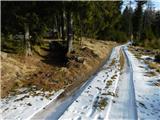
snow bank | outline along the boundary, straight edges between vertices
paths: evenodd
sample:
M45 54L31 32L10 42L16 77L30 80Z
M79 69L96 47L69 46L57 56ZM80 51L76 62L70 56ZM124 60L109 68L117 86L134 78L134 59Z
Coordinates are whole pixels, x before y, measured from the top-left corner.
M21 119L30 119L35 114L42 109L47 105L58 97L63 91L64 90L59 90L58 92L54 92L48 93L50 92L44 92L39 90L35 92L39 95L34 96L30 95L30 93L29 92L20 94L18 95L12 96L6 97L8 98L1 99L1 106L0 104L1 110L1 115L3 119L10 119L14 120ZM51 96L49 97L43 97L49 94L51 94Z
M160 87L154 86L156 85L150 84L158 80L160 80L160 75L149 77L151 76L147 76L147 73L151 71L150 70L146 64L145 65L143 60L139 61L132 53L127 50L126 51L126 52L132 65L134 71L133 72L133 77L135 89L136 99L137 108L138 112L138 118L144 120L142 119L153 120L159 120L160 118ZM145 57L143 56L142 56L143 58Z

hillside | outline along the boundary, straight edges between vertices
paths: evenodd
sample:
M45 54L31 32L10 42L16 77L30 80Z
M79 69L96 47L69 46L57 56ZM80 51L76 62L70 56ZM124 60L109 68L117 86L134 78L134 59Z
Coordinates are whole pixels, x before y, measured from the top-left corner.
M11 54L2 52L1 55L2 61L1 59L2 64L1 71L2 71L1 75L2 89L2 97L4 97L10 94L14 95L15 93L16 95L16 89L18 88L27 87L31 88L34 84L38 89L51 90L49 91L65 88L72 85L76 80L76 84L78 84L85 80L90 75L95 72L94 69L98 68L100 65L110 53L112 48L117 44L113 42L108 42L92 40L92 41L88 39L83 41L81 47L80 45L79 47L78 42L73 43L77 50L71 54L71 55L65 65L61 65L57 63L53 62L58 58L54 58L54 50L50 50L48 43L45 43L48 47L46 51L42 48L38 50L41 55L37 55L37 51L33 56L29 57L25 57L20 55ZM85 73L81 71L85 69ZM49 58L51 59L46 59Z

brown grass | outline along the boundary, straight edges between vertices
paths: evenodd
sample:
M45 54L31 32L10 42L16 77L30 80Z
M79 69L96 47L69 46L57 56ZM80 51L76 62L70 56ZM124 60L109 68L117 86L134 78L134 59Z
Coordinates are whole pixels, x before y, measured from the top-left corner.
M150 72L146 72L147 75L145 76L151 77L156 76L156 73L152 71Z
M143 49L144 48L138 47L131 47L133 46L129 47L129 50L134 54L136 58L140 59L142 54L144 54Z
M119 97L118 96L116 93L110 92L108 92L105 94L110 95L115 97Z
M74 48L77 48L76 49L75 53L71 54L74 56L81 57L85 60L82 63L73 59L69 60L66 67L60 67L52 64L48 64L42 61L44 58L39 56L35 53L32 57L24 58L24 56L12 55L11 55L5 59L2 59L2 71L1 75L2 77L1 81L2 89L1 88L2 97L6 96L12 92L12 93L16 94L15 88L16 89L23 87L27 87L29 88L34 85L39 89L43 88L43 90L47 90L51 91L54 90L58 90L62 88L66 89L66 93L71 91L75 89L84 83L89 76L94 73L105 60L109 55L113 47L117 45L117 44L113 42L104 41L99 41L88 39L82 41L82 45L81 46L76 44L74 44ZM41 51L43 51L42 49L38 50L38 54L42 55ZM46 54L46 52L43 53Z
M160 87L160 83L155 83L155 86Z
M160 52L159 50L150 50L149 54L148 52L144 52L147 50L145 48L141 47L129 47L129 50L139 59L141 59L141 55L147 55L152 56L157 55L155 54ZM160 73L160 63L154 62L149 61L145 60L145 63L148 64L149 68L154 69L159 73Z
M117 75L118 74L116 74L111 77L112 81L114 79L116 79Z
M100 100L98 104L98 106L101 110L105 110L104 109L108 103L106 99L105 100L104 98Z
M108 86L112 85L113 80L112 82L112 80L108 80L106 84Z
M110 65L111 66L113 66L115 63L115 59L113 59Z
M120 70L122 70L124 66L125 61L124 56L121 50L120 52Z
M145 62L148 64L149 68L154 69L158 72L160 73L160 63L152 62Z

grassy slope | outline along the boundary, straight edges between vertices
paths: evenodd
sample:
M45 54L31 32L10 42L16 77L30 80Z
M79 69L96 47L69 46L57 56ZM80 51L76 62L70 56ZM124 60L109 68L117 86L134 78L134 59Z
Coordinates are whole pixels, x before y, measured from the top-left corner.
M98 41L89 39L83 39L82 44L83 45L79 45L78 42L74 42L74 46L75 50L70 56L69 61L64 65L58 65L54 63L55 58L52 54L53 51L50 51L48 47L46 45L45 49L38 49L38 51L39 55L35 54L31 57L26 57L17 55L2 53L1 56L1 60L2 64L1 69L1 94L3 98L9 94L17 94L16 88L26 87L30 87L34 85L38 88L36 89L50 90L50 91L59 89L64 88L69 91L69 90L73 89L78 86L86 80L89 76L95 72L95 71L101 64L109 54L114 46L116 46L116 43L107 41L106 42L102 41ZM50 61L45 61L48 60L49 57Z

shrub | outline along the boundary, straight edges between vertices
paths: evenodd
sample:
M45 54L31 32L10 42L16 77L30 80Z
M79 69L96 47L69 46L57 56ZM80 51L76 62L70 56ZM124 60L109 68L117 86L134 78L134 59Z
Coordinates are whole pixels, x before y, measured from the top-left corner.
M111 34L111 40L119 42L123 42L122 43L127 41L128 39L125 33L123 32L117 31L113 31Z
M5 36L1 36L1 50L5 52L12 53L22 53L24 49L24 47L23 40L14 40L12 36L13 35L7 35Z

